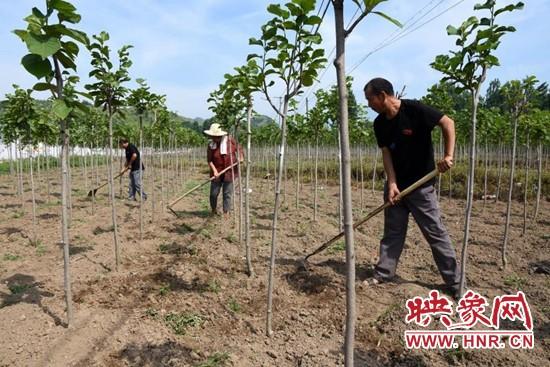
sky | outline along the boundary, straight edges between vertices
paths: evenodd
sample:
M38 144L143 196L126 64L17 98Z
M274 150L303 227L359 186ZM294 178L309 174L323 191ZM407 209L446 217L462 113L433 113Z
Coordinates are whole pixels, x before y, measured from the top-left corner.
M154 93L166 95L168 108L186 117L211 117L207 102L208 95L222 82L224 74L245 63L247 54L258 51L258 46L248 46L248 38L261 36L260 27L271 18L266 9L269 4L278 1L245 0L72 0L83 20L75 27L91 35L106 31L112 36L109 45L113 51L126 44L133 45L131 56L133 63L130 73L133 79L145 78ZM390 0L381 4L377 9L399 20L405 25L403 37L372 53L378 46L398 35L399 30L391 23L375 15L368 15L352 33L346 44L346 69L354 78L354 92L360 102L366 104L362 92L363 85L373 77L384 77L392 82L396 90L405 89L405 98L419 98L443 76L429 66L437 54L445 54L454 49L455 38L446 35L446 26L450 24L456 26L473 14L473 6L483 0L429 0L407 1ZM503 81L534 75L541 81L550 81L550 25L550 0L525 0L526 5L523 10L503 15L496 23L515 26L518 31L504 36L496 55L500 60L501 66L489 70L487 81L497 78ZM10 31L27 26L23 20L30 13L33 6L45 9L45 0L0 0L0 99L12 90L12 83L30 89L36 80L22 68L20 60L26 53L26 46ZM330 6L320 28L326 54L329 55L335 46L333 11ZM305 108L305 97L311 98L316 89L330 87L336 80L334 66L321 71L321 78L299 98L301 111ZM78 61L78 73L84 83L89 82L90 58L82 48ZM275 118L275 113L259 93L255 98L255 111ZM345 0L346 23L354 17L356 6L351 0ZM506 5L511 2L498 0L497 5ZM317 9L327 3L317 0ZM278 96L281 92L274 90L273 95ZM37 93L36 98L48 97ZM136 87L133 81L128 87Z

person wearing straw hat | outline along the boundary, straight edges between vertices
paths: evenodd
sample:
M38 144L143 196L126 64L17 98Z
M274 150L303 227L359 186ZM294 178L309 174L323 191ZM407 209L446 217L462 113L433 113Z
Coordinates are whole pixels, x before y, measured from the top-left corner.
M224 170L236 163L238 158L241 163L244 159L243 148L230 136L222 129L218 123L213 123L208 130L203 131L210 139L207 150L207 160L210 170L210 176L215 178L211 181L210 192L210 204L213 215L218 215L217 203L220 190L223 190L223 213L226 214L232 209L232 201L233 183L234 179L239 174L237 165L230 169L220 174Z

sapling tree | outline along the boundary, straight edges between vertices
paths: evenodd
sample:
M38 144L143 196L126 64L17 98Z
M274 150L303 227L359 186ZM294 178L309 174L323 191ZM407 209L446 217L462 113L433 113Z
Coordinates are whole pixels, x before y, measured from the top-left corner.
M251 59L245 65L235 68L236 72L234 76L227 78L227 87L224 99L231 102L236 99L240 101L239 95L244 98L246 114L246 135L247 139L246 148L246 161L245 184L244 191L245 205L244 222L245 252L247 268L247 274L254 277L254 272L252 264L250 238L250 196L251 192L250 183L250 169L252 161L251 152L251 143L252 133L251 129L253 109L253 93L259 90L259 69L255 59Z
M143 173L144 161L144 157L145 153L143 147L143 116L149 108L151 102L152 94L149 87L144 79L138 78L136 81L140 87L131 91L127 101L128 104L136 109L139 117L139 134L140 156L140 166L139 166L141 186L140 194L139 213L140 221L139 219L140 231L140 240L143 240L143 228L144 224L143 215L143 203L144 181Z
M123 84L130 81L128 70L132 64L128 51L131 46L127 45L123 46L118 52L118 64L116 68L111 59L110 49L106 42L109 40L109 34L103 31L98 35L93 36L94 41L88 47L92 57L91 63L93 68L88 75L96 80L94 83L85 86L94 102L94 106L103 108L108 117L109 145L109 166L108 170L109 184L115 253L115 258L116 270L118 271L120 263L120 251L116 209L113 166L113 118L116 114L121 112L121 107L124 106L125 100L128 90Z
M289 103L304 87L311 86L318 74L318 70L325 64L324 50L319 47L322 40L320 34L311 30L311 26L320 24L321 18L315 15L310 15L315 9L315 0L292 0L283 6L276 4L269 5L267 11L275 16L261 27L262 33L260 39L250 38L249 44L261 47L261 54L250 54L247 59L257 59L260 70L259 77L260 88L270 105L281 119L281 138L278 159L278 171L275 187L275 199L273 216L271 250L268 287L268 298L266 328L267 335L272 335L272 316L273 284L277 239L278 212L280 204L280 196L281 182L284 166L284 152L286 144L286 121ZM271 88L275 85L277 80L283 91L282 102L280 107L275 104Z
M521 81L513 80L505 83L502 88L502 93L504 97L504 103L508 110L513 127L513 136L510 168L509 185L508 198L506 214L506 218L503 241L501 251L502 266L506 269L507 263L506 255L509 231L514 178L516 155L518 124L522 115L526 113L535 92L534 86L537 81L534 76L530 76Z
M480 19L475 16L471 16L458 27L448 26L446 31L449 35L458 37L455 44L459 47L457 51L451 51L451 55L437 55L431 66L445 75L442 80L450 82L461 90L468 90L472 110L471 115L467 192L467 200L465 216L464 233L462 244L460 294L464 292L466 277L466 265L470 226L470 221L473 201L476 155L476 138L477 112L481 87L486 77L487 69L499 65L499 59L493 54L499 45L503 36L507 33L516 31L514 27L497 25L495 21L496 17L501 14L523 8L523 3L511 4L500 8L496 8L496 0L488 0L474 6L474 10L484 11L489 13Z
M66 98L66 82L77 82L78 77L70 74L69 70L77 71L75 61L79 51L79 44L88 44L88 39L85 33L66 26L66 23L77 24L82 17L76 13L76 9L69 1L59 0L48 0L45 13L35 7L32 10L32 14L25 18L27 29L23 30L15 30L14 33L24 41L29 53L22 58L22 65L27 71L38 79L45 81L35 84L34 89L41 91L50 91L53 97L52 110L60 126L60 130L62 146L61 161L62 187L62 236L64 260L64 277L67 312L68 326L72 323L72 308L69 263L69 241L67 205L69 192L67 159L69 152L69 127L66 119L74 108L82 108L83 106L73 98ZM53 18L53 14L57 15L57 23Z
M533 138L533 143L537 145L537 158L536 162L537 168L537 177L535 207L532 220L536 223L539 211L542 188L542 174L543 170L542 166L543 156L542 152L543 150L543 146L550 144L550 110L536 110L531 113L529 117L531 124L530 130L531 130Z
M346 251L346 327L344 347L345 366L354 366L355 303L355 258L351 190L351 173L348 110L348 92L345 67L345 41L359 23L369 14L376 14L401 27L399 22L383 13L373 9L385 0L352 0L359 7L360 15L346 29L344 25L344 0L332 0L335 17L336 51L334 63L336 70L339 102L338 111L338 119L340 131L340 151L342 164L341 168L342 180L343 223Z
M168 130L170 121L169 114L166 108L166 96L152 93L150 97L150 108L153 113L153 121L151 127L151 143L153 147L155 144L155 133L158 132L160 156L161 195L161 207L164 212L164 203L166 202L165 191L164 155L163 148L163 134ZM151 163L152 192L151 190L152 198L152 221L154 220L155 214L155 199L154 195L155 181L154 182L156 176L154 162ZM153 160L154 156L150 158Z
M37 226L36 209L35 190L33 170L33 151L37 146L41 138L45 133L42 127L49 127L48 123L40 120L40 115L34 100L31 96L31 90L24 90L14 84L14 93L6 95L6 103L4 108L0 125L0 129L3 141L6 143L18 142L19 146L27 147L29 152L30 168L30 177L32 200L32 233L31 244L37 245Z

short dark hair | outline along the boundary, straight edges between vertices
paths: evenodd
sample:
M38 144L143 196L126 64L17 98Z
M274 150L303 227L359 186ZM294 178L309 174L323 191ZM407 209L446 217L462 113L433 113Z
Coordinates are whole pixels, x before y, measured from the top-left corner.
M364 88L364 92L366 92L369 87L370 87L371 92L376 95L380 95L383 91L384 92L388 95L393 96L394 94L394 90L392 84L387 80L383 78L377 77L379 78L374 78L369 81L365 86Z
M124 138L120 138L119 140L119 144L123 144L128 143L128 139Z

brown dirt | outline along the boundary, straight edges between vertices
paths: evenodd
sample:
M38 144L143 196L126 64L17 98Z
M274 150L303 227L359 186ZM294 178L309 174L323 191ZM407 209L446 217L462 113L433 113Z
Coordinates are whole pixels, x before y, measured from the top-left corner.
M161 212L157 203L155 216L151 214L151 200L146 203L146 231L144 240L140 243L137 204L118 200L117 205L123 256L121 269L115 273L110 211L105 191L99 195L99 210L92 216L90 202L85 196L88 188L73 192L71 270L75 315L74 325L67 330L64 308L62 253L60 249L59 196L45 197L45 184L39 188L39 246L29 245L32 227L30 200L21 210L12 178L3 175L0 179L0 331L0 366L197 366L217 357L230 366L343 366L342 348L345 319L345 268L343 251L326 252L312 259L313 264L307 273L297 267L302 257L337 232L337 187L321 184L319 220L312 223L312 192L310 184L302 186L299 210L295 208L294 184L288 181L285 201L281 212L274 306L274 336L265 337L266 287L271 235L272 181L255 179L252 196L252 252L256 276L250 279L245 272L244 249L239 243L232 220L208 217L206 188L176 204L182 218ZM526 236L521 236L523 205L515 202L513 210L508 269L499 269L505 207L503 203L489 203L483 212L481 202L475 202L468 270L469 286L488 298L522 289L528 297L535 323L535 346L534 350L462 351L409 351L403 347L405 300L413 296L427 296L428 291L441 283L428 246L411 220L405 249L398 270L401 281L375 287L363 285L376 261L383 222L379 215L356 231L357 265L357 299L356 366L468 365L537 366L547 365L550 357L549 320L550 281L548 275L535 272L532 264L550 261L550 205L546 201L542 205L538 223L530 223ZM462 240L464 201L441 198L443 219L456 243ZM188 325L178 336L168 324L175 314L183 314ZM380 204L380 194L365 190L364 213ZM84 186L79 173L73 172L74 187ZM359 208L359 190L354 191L354 204ZM197 172L193 179L199 180L204 178Z

